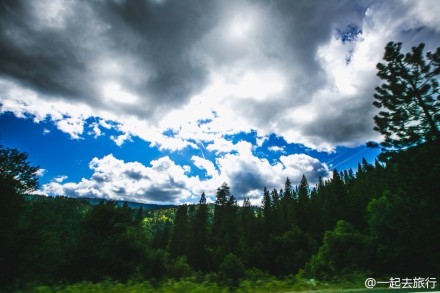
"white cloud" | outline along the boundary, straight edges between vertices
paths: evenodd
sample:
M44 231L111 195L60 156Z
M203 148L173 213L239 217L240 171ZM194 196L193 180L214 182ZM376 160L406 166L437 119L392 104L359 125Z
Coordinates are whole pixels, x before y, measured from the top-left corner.
M220 175L225 182L229 182L232 190L238 197L255 196L261 196L261 190L265 187L270 189L277 188L282 188L287 177L295 184L299 183L303 174L306 176L311 184L317 183L320 176L326 178L329 174L329 169L327 165L314 158L304 154L297 154L285 156L281 156L279 162L272 164L265 158L259 158L253 155L251 149L252 147L250 143L242 141L236 144L238 153L234 154L227 154L217 159L216 163L220 170Z
M198 156L193 156L192 155L191 160L196 167L202 170L204 170L206 171L206 175L211 177L218 176L218 172L214 165L211 161L205 159Z
M140 100L139 99L138 97L128 92L121 88L121 85L114 82L111 82L107 84L102 88L104 98L106 98L109 102L113 102L125 104L133 104Z
M89 133L89 135L93 135L95 139L100 136L103 135L103 134L100 128L99 129L100 124L97 122L93 122L95 123L91 123L90 126L92 129Z
M89 166L93 173L89 179L83 178L78 182L65 182L68 176L58 176L49 183L42 186L42 191L50 195L61 195L75 197L94 197L121 200L156 203L181 203L195 201L203 191L209 196L215 196L216 190L223 182L227 182L231 187L232 192L239 198L252 197L254 201L259 201L263 187L274 188L282 188L287 177L291 179L293 183L298 182L304 173L312 184L316 183L319 176L325 177L329 175L328 166L307 155L296 155L282 156L279 162L271 165L267 159L262 159L254 156L251 151L251 144L241 141L235 145L237 152L225 154L216 160L217 169L213 162L194 155L191 159L196 168L205 170L209 178L205 179L190 175L190 165L179 166L167 156L151 161L151 166L146 166L138 162L124 162L110 154L102 158L95 158L90 161Z
M36 174L35 172L36 176L40 177L44 176L47 171L47 170L43 168L39 168L36 172Z
M318 159L311 157L305 154L292 154L294 155L282 156L281 155L280 160L284 167L285 173L290 173L290 176L295 180L292 182L299 182L303 174L310 179L310 183L314 184L318 182L317 180L319 176L326 177L329 175L329 171L328 167L325 163L321 163Z
M169 159L169 157L164 157L151 162L151 167L147 167L137 162L125 162L116 158L110 154L100 159L94 158L89 164L90 169L93 171L93 175L88 179L83 178L81 181L76 183L72 182L62 183L65 178L60 177L56 178L51 182L43 186L43 191L49 194L53 194L77 197L94 197L111 199L116 200L125 200L156 203L175 203L184 202L192 195L186 186L194 180L185 174L188 169L184 166L179 166Z
M434 0L426 0L424 1L413 1L411 4L413 5L413 9L409 10L410 14L416 19L419 19L421 23L422 23L440 32L440 17L439 19L440 11L440 5Z
M268 147L268 150L274 152L278 152L285 153L284 147L282 146L272 146Z
M80 139L82 134L83 134L85 119L80 114L79 116L71 117L63 117L63 119L57 121L56 124L57 128L63 132L70 134L70 136L74 139Z
M12 112L16 116L20 118L31 117L36 124L47 119L52 120L59 130L68 134L73 139L79 139L83 133L85 121L88 118L93 116L93 112L91 108L85 104L75 104L64 101L63 99L49 100L45 96L34 91L20 86L8 80L0 79L1 94L0 97L1 112ZM94 112L98 115L101 113Z
M116 136L112 135L111 137L110 135L110 139L114 141L116 145L120 147L121 146L125 143L123 142L130 141L131 139L131 135L128 133L123 133L123 134Z
M37 20L36 28L44 28L48 27L54 29L60 29L64 28L65 24L66 17L69 16L69 11L71 7L72 2L59 0L39 0L37 1L33 1L31 4L34 8L32 12Z
M58 182L56 183L61 183L67 179L69 177L65 175L60 175L62 176L58 176L53 179L53 181Z
M220 138L218 139L206 146L206 149L210 151L215 151L217 154L222 153L228 153L237 150L236 145L235 145L230 141L227 140L223 138Z

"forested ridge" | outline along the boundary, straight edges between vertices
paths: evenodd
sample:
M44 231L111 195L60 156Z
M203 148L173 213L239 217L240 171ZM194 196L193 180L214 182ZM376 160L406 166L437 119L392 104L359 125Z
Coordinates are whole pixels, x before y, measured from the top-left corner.
M428 53L429 64L423 60L423 46L414 47L412 53L400 54L400 44L391 43L386 47L384 59L388 64L378 64L379 74L386 82L376 89L375 106L383 110L375 117L377 128L386 138L382 144L383 152L373 165L363 159L355 170L334 170L330 179L320 179L316 186L310 186L305 176L298 182L292 183L287 177L284 186L271 190L263 188L261 206L252 206L247 198L240 206L226 183L218 187L213 204L207 204L205 194L201 195L199 203L153 210L146 210L106 200L94 206L82 199L28 195L39 186L36 175L37 168L29 165L26 154L14 149L0 147L0 245L0 289L6 291L31 288L40 284L72 284L87 281L146 282L154 288L167 280L192 280L201 284L211 283L237 289L243 281L254 282L269 278L323 280L354 276L373 277L440 277L440 256L438 245L440 230L440 192L439 86L434 77L440 73L440 47L435 54ZM404 98L392 104L389 100L397 95Z

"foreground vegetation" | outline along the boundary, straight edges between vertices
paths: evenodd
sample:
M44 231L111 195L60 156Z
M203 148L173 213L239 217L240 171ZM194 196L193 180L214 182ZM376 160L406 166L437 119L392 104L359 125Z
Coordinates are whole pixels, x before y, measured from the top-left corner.
M191 277L178 280L172 279L157 283L146 281L131 281L124 283L107 280L98 283L86 282L64 285L41 286L36 286L26 290L18 291L23 293L30 292L37 292L41 293L52 292L121 292L180 292L184 293L189 292L220 292L224 293L229 292L287 292L310 291L317 292L321 291L330 292L341 292L342 289L345 292L358 292L365 289L364 284L365 278L356 275L355 279L345 280L332 280L332 282L319 282L314 279L303 279L295 277L280 280L270 276L261 277L261 274L256 280L251 271L247 279L242 281L234 288L227 287L220 283L210 280L211 276L200 279L200 277Z
M297 277L281 280L272 277L256 280L243 280L234 288L228 287L215 282L197 279L193 277L179 280L169 279L160 283L153 283L146 281L131 281L124 283L107 280L97 283L92 283L86 281L74 284L45 286L45 285L36 286L26 290L16 291L19 293L51 293L64 292L68 293L85 292L99 293L134 292L150 292L197 293L209 292L214 293L227 293L231 292L240 293L248 292L257 293L275 292L280 293L302 292L315 293L359 293L363 292L386 293L393 289L384 286L371 289L367 289L363 286L365 278L361 276L356 276L345 280L335 279L324 282L319 282L314 279L302 279ZM399 289L398 292L432 292L432 289Z

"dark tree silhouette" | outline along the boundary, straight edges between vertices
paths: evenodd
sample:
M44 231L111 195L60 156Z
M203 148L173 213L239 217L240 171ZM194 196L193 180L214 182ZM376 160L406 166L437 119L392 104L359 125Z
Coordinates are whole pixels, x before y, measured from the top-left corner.
M377 64L378 76L385 82L376 88L375 100L373 105L382 110L374 118L376 125L374 129L385 136L382 146L386 149L392 148L401 149L428 141L435 140L440 141L440 89L437 77L440 73L440 47L434 53L428 52L425 59L423 52L425 46L422 42L405 55L400 52L402 43L389 42L386 47L383 59L387 62Z
M199 204L196 211L194 216L191 220L190 231L191 238L189 240L189 252L188 250L190 264L196 269L200 270L207 270L208 266L207 259L207 254L206 250L208 242L208 206L206 202L206 197L204 192L203 192L200 199Z
M310 191L309 185L305 175L303 175L299 185L298 188L298 199L297 218L297 222L299 227L304 230L307 226L309 222L307 210L308 210L309 199L309 195Z
M16 149L4 148L0 144L0 287L12 283L15 277L21 269L16 265L22 255L18 253L22 247L20 224L23 219L23 211L27 205L22 194L37 189L38 185L37 177L36 173L38 168L29 165L27 161L27 154L21 152Z
M0 144L0 186L8 186L13 188L20 193L24 193L32 191L38 189L38 179L37 175L38 167L30 166L28 162L28 154L21 152L16 149L4 148Z
M181 205L177 210L173 230L170 241L169 246L169 251L172 257L176 258L179 256L185 255L187 248L188 218L188 205Z

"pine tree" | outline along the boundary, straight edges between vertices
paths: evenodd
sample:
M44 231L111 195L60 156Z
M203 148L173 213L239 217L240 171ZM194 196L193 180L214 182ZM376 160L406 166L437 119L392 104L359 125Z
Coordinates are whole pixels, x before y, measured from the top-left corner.
M273 189L271 193L272 203L273 208L272 209L272 218L273 222L272 229L274 234L278 234L282 232L281 231L280 223L282 219L281 216L281 207L280 209L281 202L280 197L277 190Z
M185 255L187 250L188 230L188 207L186 204L178 207L176 214L173 230L170 241L169 246L169 252L171 256L175 258Z
M263 214L264 224L264 233L266 240L269 238L269 234L273 232L272 228L273 226L273 212L272 199L269 192L266 187L264 187L262 203Z
M217 189L216 199L214 209L214 214L213 225L212 229L214 238L222 238L224 233L225 225L225 219L227 211L226 207L231 195L229 186L225 183L223 183L222 186Z
M134 218L135 223L140 224L142 223L144 217L143 209L142 205L138 210L136 214L135 219Z
M303 175L298 188L298 195L297 216L297 222L300 229L304 230L308 227L307 226L309 220L308 215L308 210L309 196L310 190L308 182L305 176L306 175Z
M291 182L289 178L286 178L284 189L283 198L284 198L289 201L292 199L293 199L293 191Z
M282 231L286 231L290 229L291 225L295 223L295 206L294 193L291 182L289 178L287 178L285 184L282 198L280 204L281 215L282 219L282 223L280 223L282 228Z
M225 183L223 183L222 186L217 189L216 199L214 207L214 213L212 231L212 235L215 243L218 244L223 243L225 234L226 226L227 203L228 203L231 195L229 186Z
M221 187L217 189L216 200L214 210L214 217L212 231L213 241L216 247L216 251L214 261L218 266L228 252L236 253L238 246L238 227L237 202L234 196L231 195L229 186L224 182Z
M190 264L195 268L203 271L207 270L209 266L207 258L208 232L208 207L206 203L206 197L204 191L202 194L194 216L192 219L190 227L191 231L191 236L189 240L189 246L188 250Z
M247 247L251 247L255 242L257 238L256 220L249 198L244 199L242 208L240 210L240 224L242 236L245 243Z
M238 205L237 201L233 195L231 195L228 202L226 209L225 226L226 226L225 241L227 251L230 252L237 253L239 244L239 238L240 240L238 225L239 224L238 219Z
M412 48L411 52L404 55L401 51L402 43L389 42L385 48L384 59L386 63L377 64L378 76L385 82L376 88L375 100L373 105L382 110L374 118L376 125L374 129L384 135L385 139L381 145L386 149L395 148L400 149L433 140L440 141L440 89L437 77L440 73L440 47L434 53L428 52L425 60L423 52L425 45L422 43Z

